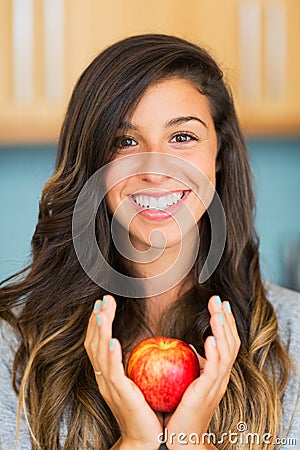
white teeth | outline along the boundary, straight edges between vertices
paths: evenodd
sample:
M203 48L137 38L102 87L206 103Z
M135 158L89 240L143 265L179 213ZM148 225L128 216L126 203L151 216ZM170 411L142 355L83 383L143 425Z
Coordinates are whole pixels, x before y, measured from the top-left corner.
M157 199L157 208L160 209L164 209L169 205L166 202L166 197L161 197Z
M170 206L177 203L183 196L185 192L181 191L183 192L180 192L169 194L165 196L158 197L139 195L134 195L132 196L135 202L138 204L142 207L146 207L150 209L166 209Z
M157 206L157 200L155 198L151 197L150 196L149 203L150 208L156 208Z

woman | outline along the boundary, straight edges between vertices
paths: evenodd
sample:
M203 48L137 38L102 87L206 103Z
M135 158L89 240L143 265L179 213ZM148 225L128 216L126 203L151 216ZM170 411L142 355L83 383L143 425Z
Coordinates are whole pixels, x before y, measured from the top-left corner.
M19 443L21 449L155 449L159 447L158 436L166 429L175 438L166 442L169 449L187 448L196 449L266 448L282 437L295 438L299 435L299 382L293 359L299 356L297 321L300 317L299 294L262 283L259 266L257 238L253 226L254 203L247 153L232 101L217 65L203 49L176 37L151 34L128 38L108 48L96 58L84 72L75 87L61 132L55 173L44 188L40 204L39 220L32 241L32 264L25 270L21 279L4 286L1 291L2 340L1 449L11 449L14 444L16 414L20 422ZM140 391L126 376L124 370L130 352L139 341L154 334L175 337L192 344L199 354L201 375L187 390L175 412L164 416L151 410ZM214 249L217 260L210 259L210 247L216 225L221 244ZM226 220L219 229L218 211L224 212ZM183 432L189 441L183 444L177 436ZM197 444L188 439L194 433L200 438ZM222 245L224 226L227 240ZM11 391L10 374L16 394ZM103 259L93 250L98 247ZM93 234L85 234L91 225ZM211 441L203 438L211 432Z

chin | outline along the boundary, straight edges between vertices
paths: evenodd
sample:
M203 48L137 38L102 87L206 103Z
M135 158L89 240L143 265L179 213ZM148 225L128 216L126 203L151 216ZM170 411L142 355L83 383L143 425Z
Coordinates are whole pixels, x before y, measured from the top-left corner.
M157 226L157 228L152 226L150 230L146 230L144 225L144 232L142 236L141 233L131 233L131 240L134 246L139 250L144 249L144 251L150 247L163 250L164 249L169 249L180 246L189 233L185 229L185 233L181 232L176 224L173 224L173 226L167 227L161 227Z

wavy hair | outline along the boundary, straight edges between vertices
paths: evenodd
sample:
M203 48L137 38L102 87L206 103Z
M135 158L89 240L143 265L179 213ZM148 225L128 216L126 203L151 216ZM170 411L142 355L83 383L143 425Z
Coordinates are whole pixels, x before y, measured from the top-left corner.
M208 98L218 140L218 168L216 189L224 207L227 224L227 240L221 261L209 280L199 286L197 279L208 251L207 245L210 241L210 225L207 211L201 219L200 238L201 246L197 260L192 270L193 288L171 305L160 321L160 333L188 341L203 355L203 341L211 333L207 305L210 295L217 293L231 302L241 341L241 347L233 368L227 391L212 418L210 429L220 440L222 432L237 429L238 422L243 421L248 424L248 431L262 435L267 432L274 436L280 432L282 398L290 372L289 356L280 341L274 309L266 297L259 266L258 242L253 223L255 205L251 184L251 176L245 143L237 119L231 94L225 84L221 70L205 50L180 38L155 33L127 38L109 47L93 60L79 79L72 94L60 135L55 171L43 190L40 202L38 222L32 240L32 262L16 280L8 279L0 291L0 316L9 322L20 337L20 344L15 356L13 368L13 386L19 396L19 411L24 408L34 450L109 449L121 435L118 424L99 392L91 365L83 345L88 321L95 301L106 293L91 281L78 262L72 242L72 214L78 194L90 176L114 158L114 137L125 118L130 118L139 100L149 85L163 79L178 77L190 81ZM120 340L125 356L143 333L151 334L143 300L116 296L117 310L112 333ZM110 235L110 215L104 199L98 210L95 227L99 247L110 265L120 271L125 271ZM218 448L225 450L233 448L232 444L225 440ZM256 448L265 449L268 444L261 444Z

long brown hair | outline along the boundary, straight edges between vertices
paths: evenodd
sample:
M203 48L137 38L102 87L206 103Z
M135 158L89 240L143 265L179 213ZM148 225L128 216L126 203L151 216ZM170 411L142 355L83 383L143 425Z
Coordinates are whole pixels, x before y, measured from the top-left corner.
M114 155L114 138L123 121L133 113L136 104L150 84L169 77L179 77L190 81L208 98L218 139L218 157L217 190L224 208L227 224L227 240L221 261L209 280L199 286L197 281L210 241L210 225L207 213L201 219L200 235L201 248L192 272L195 286L168 309L168 320L161 319L160 328L162 334L179 338L191 343L203 354L203 342L210 331L207 304L209 297L216 293L231 302L241 341L241 346L226 393L212 419L210 429L219 440L222 432L237 430L238 421L247 422L249 432L277 434L280 424L282 396L289 376L290 360L278 337L277 320L272 306L267 299L260 273L258 253L258 240L253 226L254 201L251 185L251 177L245 143L239 126L231 96L224 82L221 70L204 49L174 36L151 34L131 37L112 45L95 58L79 79L74 89L60 135L55 173L45 186L41 197L38 223L32 239L32 264L24 270L22 278L4 285L0 292L0 309L2 318L6 319L20 336L20 345L14 358L13 382L31 429L32 449L55 450L61 448L59 444L61 433L65 430L64 449L109 449L118 438L120 432L115 419L99 393L92 368L83 345L87 324L94 302L104 294L103 290L89 279L78 262L72 243L72 213L77 198L84 184L95 171L111 161ZM117 297L117 309L113 333L121 342L125 355L143 332L150 333L143 300ZM99 208L96 220L96 232L100 249L112 267L124 271L110 235L110 215L104 199ZM225 450L234 447L226 440L218 447Z

